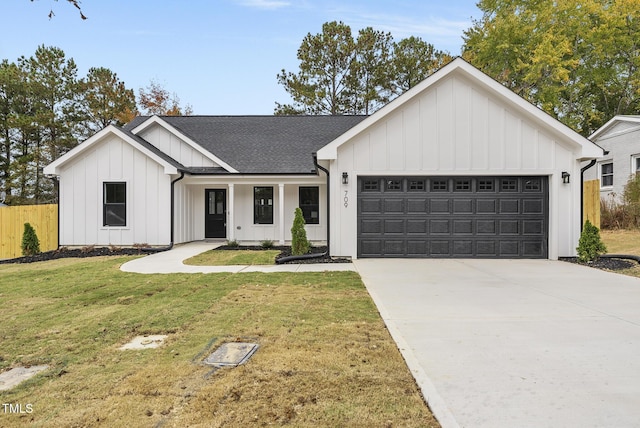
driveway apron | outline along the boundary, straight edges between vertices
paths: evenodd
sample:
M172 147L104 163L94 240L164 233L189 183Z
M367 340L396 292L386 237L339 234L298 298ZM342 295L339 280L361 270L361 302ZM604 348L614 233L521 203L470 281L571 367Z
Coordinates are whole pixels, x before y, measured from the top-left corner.
M640 427L640 279L558 261L538 260L360 259L355 265L430 406L444 427Z

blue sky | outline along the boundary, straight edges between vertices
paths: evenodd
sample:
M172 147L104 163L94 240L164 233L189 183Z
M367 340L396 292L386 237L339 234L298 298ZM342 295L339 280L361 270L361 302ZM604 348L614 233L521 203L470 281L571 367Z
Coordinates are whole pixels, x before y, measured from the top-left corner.
M277 82L276 76L282 68L295 73L298 69L297 50L306 34L320 33L323 23L336 20L348 24L354 33L367 26L391 33L396 41L414 35L457 56L460 52L463 31L471 26L471 20L481 16L474 0L401 0L389 1L367 0L172 0L85 0L81 3L88 20L81 20L77 11L64 0L2 0L0 6L4 35L0 40L0 59L16 60L21 56L31 56L39 45L59 47L76 62L80 76L84 76L90 67L106 67L117 73L120 79L137 93L153 79L179 96L182 104L191 104L195 114L232 115L255 114L272 114L275 102L290 102L288 95ZM56 16L50 20L47 15L52 8Z

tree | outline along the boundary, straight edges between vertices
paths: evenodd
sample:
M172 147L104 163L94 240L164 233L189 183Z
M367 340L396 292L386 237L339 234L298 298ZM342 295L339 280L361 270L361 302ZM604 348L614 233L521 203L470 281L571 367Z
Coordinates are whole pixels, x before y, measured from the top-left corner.
M152 80L148 86L144 89L139 89L139 104L145 115L161 115L172 116L189 115L193 113L192 108L188 103L184 108L180 106L180 100L176 93L171 93L156 81Z
M352 66L355 60L355 43L349 26L341 22L333 21L322 25L322 33L314 35L308 34L304 38L296 56L300 61L300 71L296 74L283 70L277 76L279 84L283 85L294 101L294 105L285 105L277 104L276 114L288 113L327 114L333 115L342 114L350 110L350 77L353 73Z
M35 229L28 223L24 223L24 229L21 246L23 256L31 256L40 253L40 244Z
M294 220L291 230L292 238L292 255L302 255L308 253L310 246L309 242L307 238L305 227L305 222L303 214L301 209L298 207L295 209Z
M83 125L87 128L88 134L92 134L111 124L122 125L132 120L137 113L135 96L133 90L126 88L124 82L118 79L118 75L105 67L89 68L87 78L81 82L83 93L86 118Z
M605 245L602 241L599 233L599 229L588 220L586 220L579 241L578 247L576 248L579 260L583 262L591 262L598 259L600 255L606 253L607 249Z
M393 94L390 75L392 71L392 58L393 40L391 34L374 30L370 27L360 30L355 45L355 60L352 64L351 84L347 86L351 89L353 114L363 113L367 115L383 106L389 101Z
M531 102L586 136L590 134L615 115L636 113L640 106L640 63L638 6L637 1L583 0L565 0L561 2L550 0L516 0L508 2L482 0L477 4L483 14L464 35L463 56L473 64Z
M283 70L276 78L293 100L293 104L276 103L275 114L363 114L368 115L379 109L396 96L409 89L452 58L444 52L437 51L431 46L415 36L395 44L390 33L381 32L369 27L360 30L355 41L348 25L336 21L323 24L321 34L305 36L298 51L299 68L298 74Z
M12 194L12 171L11 166L14 148L15 120L15 114L20 92L23 88L20 71L14 63L9 63L8 60L3 60L0 64L0 199L4 200L7 196Z
M392 75L394 79L393 84L394 92L397 96L412 88L433 73L453 59L449 54L443 51L436 50L434 46L417 37L412 36L408 38L403 39L393 45Z
M22 196L30 198L33 203L44 203L55 202L56 193L51 180L43 179L42 168L78 144L78 135L81 130L81 90L77 76L77 68L73 59L67 59L61 49L42 45L37 48L34 56L27 58L21 57L17 62L25 73L29 99L27 100L28 110L23 113L22 120L24 144L30 144L27 169L23 171L29 177L23 177L21 181L31 180L32 194Z

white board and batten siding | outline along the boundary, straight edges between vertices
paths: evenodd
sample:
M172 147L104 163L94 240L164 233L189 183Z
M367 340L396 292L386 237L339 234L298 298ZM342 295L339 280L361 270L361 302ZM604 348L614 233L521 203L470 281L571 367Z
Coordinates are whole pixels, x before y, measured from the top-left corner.
M219 166L202 153L165 128L159 125L152 125L140 134L141 137L172 158L183 165L191 167L215 167Z
M165 245L170 242L170 176L165 173L162 166L117 136L111 135L63 166L60 176L61 184L60 204L61 210L60 245L129 245L136 244ZM126 227L103 227L103 182L126 182Z
M549 177L550 193L550 210L549 257L553 258L574 253L574 243L579 232L579 224L570 221L579 199L579 176L580 166L574 148L563 142L533 118L528 117L524 112L462 75L453 74L439 81L371 124L338 147L336 159L330 163L333 184L338 191L332 195L332 255L356 257L357 212L356 201L358 176L438 176L452 176L541 175ZM561 185L561 171L568 171L573 179L570 185ZM350 178L348 186L341 184L342 172L347 172ZM339 239L347 235L351 239Z
M306 224L307 238L314 242L326 242L326 181L321 177L311 177L299 178L283 177L276 180L266 177L255 178L226 176L222 178L186 178L176 183L175 190L175 243L205 239L205 189L225 189L227 193L227 239L243 242L259 242L267 240L279 241L282 236L286 242L290 242L295 209L298 205L300 186L319 186L319 206L320 224ZM274 194L273 207L273 224L254 224L254 186L266 186L273 187ZM284 185L283 217L282 222L280 215L280 185ZM233 184L233 197L229 186Z

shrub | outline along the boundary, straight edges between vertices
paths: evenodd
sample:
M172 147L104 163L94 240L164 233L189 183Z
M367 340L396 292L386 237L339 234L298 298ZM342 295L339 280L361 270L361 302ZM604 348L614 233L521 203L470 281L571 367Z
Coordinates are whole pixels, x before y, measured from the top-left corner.
M270 249L274 247L274 241L272 240L262 240L260 244L263 249Z
M34 228L28 223L24 223L24 229L21 247L23 256L29 256L34 255L40 253L39 240L36 233Z
M239 244L237 240L229 240L226 245L229 247L234 248L240 247L239 246Z
M628 229L640 227L640 174L636 174L631 176L624 188L621 198L618 198L616 194L611 193L609 197L601 199L601 227L604 229Z
M310 246L309 242L307 238L305 227L305 222L302 211L298 206L295 211L294 221L291 229L292 239L292 255L302 255L308 253Z
M583 262L590 262L596 260L599 256L607 251L605 244L602 241L599 233L599 229L588 220L587 220L584 225L579 241L578 247L576 248L579 260Z

